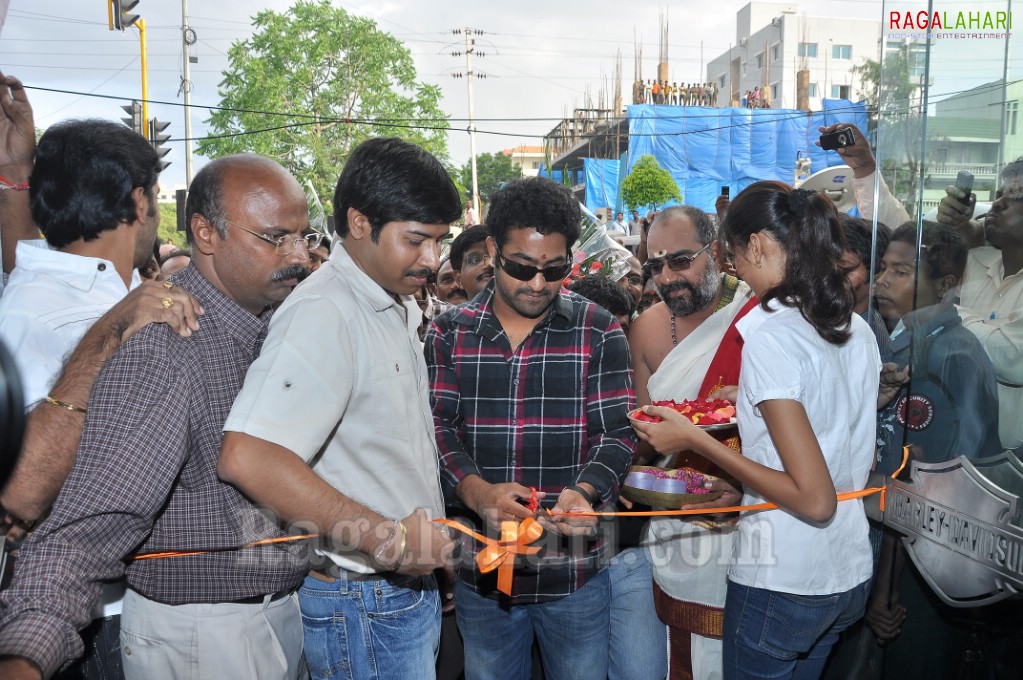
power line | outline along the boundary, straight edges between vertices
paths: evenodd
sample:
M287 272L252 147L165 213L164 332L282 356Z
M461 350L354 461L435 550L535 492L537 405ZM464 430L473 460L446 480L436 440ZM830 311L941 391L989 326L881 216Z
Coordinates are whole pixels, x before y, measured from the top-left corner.
M170 141L198 141L210 139L239 137L282 129L287 129L326 123L337 123L397 129L413 129L458 132L465 130L447 125L427 125L417 121L436 121L441 119L384 119L328 118L307 114L259 111L192 104L194 108L297 118L306 120L258 129L189 139L173 137ZM702 128L698 130L671 132L629 133L636 137L661 137L680 136L773 123L790 119L806 118L807 112L782 113L777 115L759 114L734 124ZM26 89L123 101L127 101L125 97L87 93L25 85ZM547 138L547 134L508 132L496 130L476 130L480 134L508 137L539 139ZM719 117L711 115L701 116L687 116L683 115L658 118L663 121ZM829 109L831 114L861 110L858 106ZM148 104L158 104L170 106L184 106L177 102L148 100ZM520 122L533 119L502 119L506 121Z

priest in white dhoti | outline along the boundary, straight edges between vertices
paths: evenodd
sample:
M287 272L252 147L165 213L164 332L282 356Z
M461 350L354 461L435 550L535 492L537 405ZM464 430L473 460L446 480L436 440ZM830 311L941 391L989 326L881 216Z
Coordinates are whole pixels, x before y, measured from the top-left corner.
M742 342L734 323L758 303L747 286L730 275L720 273L724 258L711 222L698 210L684 206L662 212L649 231L646 274L653 278L664 304L656 304L635 320L630 335L639 405L656 401L731 396L738 381ZM669 627L670 679L716 680L722 677L721 642L724 604L734 518L703 515L687 518L653 518L644 539L653 563L655 604L659 616ZM715 475L705 458L682 453L670 460L662 458L655 463L668 467L691 467ZM737 430L723 430L720 435L738 447ZM739 501L740 496L733 493L729 500Z

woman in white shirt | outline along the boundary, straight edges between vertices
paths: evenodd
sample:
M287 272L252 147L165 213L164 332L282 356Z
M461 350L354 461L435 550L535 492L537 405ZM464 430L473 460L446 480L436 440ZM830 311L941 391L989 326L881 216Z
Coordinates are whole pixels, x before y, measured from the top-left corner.
M860 500L837 503L836 493L863 489L872 463L880 360L870 327L852 311L855 295L840 261L845 245L835 206L823 195L767 181L754 183L736 197L721 228L721 237L733 253L738 276L747 282L762 302L737 324L744 342L736 408L743 453L736 453L671 409L647 406L644 410L665 420L658 424L636 424L638 435L663 453L696 450L744 484L744 505L773 501L780 509L742 513L730 567L724 626L724 677L818 678L838 634L863 615L872 565L867 523Z

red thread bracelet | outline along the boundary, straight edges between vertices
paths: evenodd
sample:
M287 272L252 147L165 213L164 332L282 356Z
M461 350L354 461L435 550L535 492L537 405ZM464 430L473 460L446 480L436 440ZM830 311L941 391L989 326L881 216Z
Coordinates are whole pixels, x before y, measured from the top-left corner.
M0 176L0 188L5 189L9 189L15 191L23 191L29 188L29 182L24 182L20 184L16 184L1 175Z

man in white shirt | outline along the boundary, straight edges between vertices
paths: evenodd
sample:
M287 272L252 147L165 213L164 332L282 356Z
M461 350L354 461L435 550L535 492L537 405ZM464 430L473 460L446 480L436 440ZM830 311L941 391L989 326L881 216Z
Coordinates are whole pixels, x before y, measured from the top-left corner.
M609 224L607 228L608 233L617 233L625 235L629 235L629 231L624 219L622 212L618 212L614 221Z
M418 146L396 139L375 138L362 143L350 156L338 182L333 203L341 245L334 248L331 259L305 281L275 313L259 358L253 363L226 423L218 474L288 522L312 522L320 534L319 560L298 593L305 627L305 656L313 679L326 678L343 665L352 677L432 678L441 629L440 603L433 572L449 560L454 544L431 518L444 516L427 372L417 332L423 316L412 295L439 266L439 245L460 213L459 195L442 164Z
M469 228L478 225L479 221L478 213L472 201L466 201L463 213L463 228Z
M638 235L640 228L640 220L639 211L635 209L631 210L632 219L627 223L628 229L628 233L631 235Z
M1023 408L1023 157L1006 165L1001 174L1002 183L994 201L982 224L972 220L976 194L965 195L953 185L946 188L947 194L939 205L938 222L956 228L970 247L957 310L964 326L978 337L991 359L998 383L999 435L1003 447L1023 453L1023 420L1019 417Z

